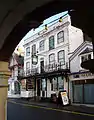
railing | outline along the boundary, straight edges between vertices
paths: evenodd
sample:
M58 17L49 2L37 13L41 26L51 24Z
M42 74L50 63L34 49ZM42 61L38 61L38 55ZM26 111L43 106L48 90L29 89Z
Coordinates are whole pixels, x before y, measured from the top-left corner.
M65 65L59 64L57 64L53 63L55 64L50 64L45 66L44 69L45 72L50 72L60 70L65 68L63 66Z
M49 73L55 71L66 69L68 69L67 65L64 65L60 63L58 64L53 63L55 64L44 65L46 66L35 67L37 68L27 69L26 71L20 72L22 73L18 75L23 77L25 76L28 76L33 75L31 76L38 74L45 73Z
M29 69L25 71L21 72L23 73L18 74L19 77L24 77L32 75L39 74L38 69L39 68L35 68L33 69Z

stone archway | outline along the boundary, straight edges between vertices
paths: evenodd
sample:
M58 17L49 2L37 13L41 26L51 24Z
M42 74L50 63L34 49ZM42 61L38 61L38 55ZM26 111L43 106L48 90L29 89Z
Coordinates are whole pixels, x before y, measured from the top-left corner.
M89 14L92 13L93 5L93 4L89 2L89 3L85 1L85 6L84 4L84 0L83 1L77 0L79 1L73 0L75 1L69 0L70 1L57 0L59 1L55 0L51 1L52 0L43 0L41 4L37 1L33 9L31 11L31 2L26 4L26 8L24 8L25 1L18 6L16 11L10 16L9 23L13 19L14 22L13 15L16 20L15 15L16 14L17 19L19 15L22 16L21 18L15 22L15 25L12 25L13 22L10 23L12 24L9 24L13 27L10 29L7 28L7 34L5 31L5 33L2 38L1 36L0 38L3 42L4 39L4 44L3 44L1 49L0 50L0 60L7 61L8 61L8 59L11 55L14 50L14 49L19 42L25 35L28 31L39 26L43 21L45 19L53 15L63 11L67 10L71 12L68 13L71 15L72 20L72 24L75 26L80 28L92 37L93 35L93 26L94 26L92 21L94 21L93 18L93 14ZM3 30L3 31L5 30L6 31L6 25L4 29ZM23 12L25 9L25 12L23 14ZM69 10L74 10L72 11ZM19 13L16 13L17 12Z

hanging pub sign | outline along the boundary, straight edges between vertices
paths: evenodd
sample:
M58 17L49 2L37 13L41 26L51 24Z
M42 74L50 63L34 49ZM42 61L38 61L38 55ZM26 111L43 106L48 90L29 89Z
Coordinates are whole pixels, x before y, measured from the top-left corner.
M38 62L38 56L36 55L32 55L32 64L36 65Z
M68 93L64 90L65 91L61 91L61 96L63 104L64 105L68 105L69 104L69 100L67 94Z

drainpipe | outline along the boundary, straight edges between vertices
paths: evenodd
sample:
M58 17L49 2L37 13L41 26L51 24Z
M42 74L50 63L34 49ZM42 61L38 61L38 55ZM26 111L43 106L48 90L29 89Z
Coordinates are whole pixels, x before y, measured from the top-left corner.
M68 84L68 97L70 100L69 95L69 87L70 89L69 85L70 81L69 83L69 76L67 74ZM70 71L70 58L69 60L69 73Z
M69 77L67 72L65 75L66 80L68 83L68 88L67 86L68 94L68 99L69 97ZM69 62L68 70L70 70L70 59Z
M68 75L67 75L68 87L68 99L69 97L69 79Z
M36 102L36 76L34 79L34 99Z

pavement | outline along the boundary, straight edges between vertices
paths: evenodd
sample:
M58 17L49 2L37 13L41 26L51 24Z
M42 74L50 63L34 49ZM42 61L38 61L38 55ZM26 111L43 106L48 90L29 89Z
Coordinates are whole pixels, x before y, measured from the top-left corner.
M8 98L21 98L20 94L11 94L13 95L9 94L8 93Z
M22 98L18 99L10 98L12 99L8 99L8 101L10 101L18 103L26 104L36 106L44 107L48 108L57 109L68 111L80 113L90 114L94 115L94 110L94 105L90 105L92 106L93 106L93 107L87 106L86 105L74 104L66 106L61 107L63 106L59 107L54 103L49 102L45 101L36 101L32 100L20 99Z

